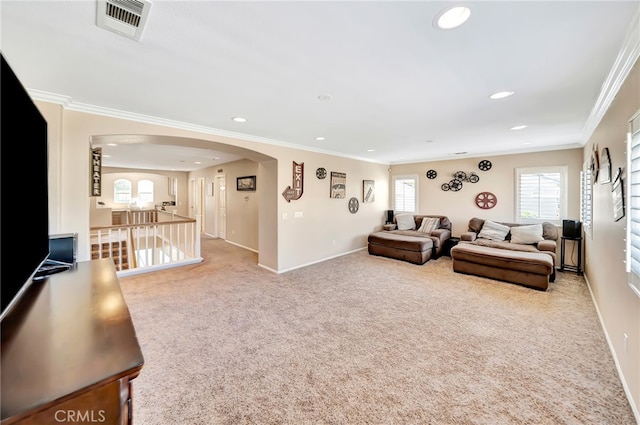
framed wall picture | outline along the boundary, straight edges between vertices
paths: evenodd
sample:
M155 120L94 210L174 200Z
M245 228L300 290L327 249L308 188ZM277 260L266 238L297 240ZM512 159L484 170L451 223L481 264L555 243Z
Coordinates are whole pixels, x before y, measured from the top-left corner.
M623 182L621 175L622 171L619 167L612 185L612 197L613 203L614 221L617 221L624 217L625 213L624 197Z
M609 149L605 147L602 150L600 161L600 165L599 180L601 184L607 183L611 183L611 164L610 160Z
M245 176L241 177L237 177L237 188L236 186L237 191L255 191L256 189L256 176Z
M331 177L330 198L346 198L346 173L336 172L331 172Z
M373 180L363 180L363 203L370 203L375 201L375 181Z

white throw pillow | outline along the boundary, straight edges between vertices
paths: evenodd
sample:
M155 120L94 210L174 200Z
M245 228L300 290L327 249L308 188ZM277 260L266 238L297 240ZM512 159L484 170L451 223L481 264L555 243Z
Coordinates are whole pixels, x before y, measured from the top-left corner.
M439 218L431 217L425 217L422 219L422 223L419 229L420 232L429 233L429 234L433 231L439 228L440 223L440 219Z
M534 224L536 225L515 226L510 229L511 233L511 243L522 244L534 244L544 240L543 236L543 229L542 224Z
M415 228L415 220L413 215L411 214L406 213L404 214L400 214L396 215L396 222L398 230L414 230Z
M481 230L478 235L479 238L483 238L498 241L504 241L506 237L510 230L508 226L504 225L491 221L486 220Z

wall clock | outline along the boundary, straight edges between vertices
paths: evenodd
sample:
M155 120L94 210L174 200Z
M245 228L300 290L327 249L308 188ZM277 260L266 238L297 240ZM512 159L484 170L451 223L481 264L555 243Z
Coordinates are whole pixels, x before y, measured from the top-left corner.
M426 172L426 177L429 179L433 179L437 177L437 173L436 170L431 169Z
M316 169L316 177L319 179L323 179L327 176L327 172L325 168L321 167Z
M478 207L482 209L490 209L494 207L497 203L497 198L493 193L487 192L481 192L475 197L475 202Z
M353 197L349 199L348 205L349 211L353 214L357 213L357 212L359 208L359 202L357 198L355 197Z

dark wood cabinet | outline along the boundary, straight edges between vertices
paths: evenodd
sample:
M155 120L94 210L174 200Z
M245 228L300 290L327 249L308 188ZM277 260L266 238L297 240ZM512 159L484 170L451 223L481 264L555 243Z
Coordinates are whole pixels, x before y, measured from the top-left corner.
M33 283L1 324L1 424L41 425L48 424L133 424L132 399L132 381L141 371L144 361L127 305L122 294L111 258L78 263L71 271L53 275L46 279Z

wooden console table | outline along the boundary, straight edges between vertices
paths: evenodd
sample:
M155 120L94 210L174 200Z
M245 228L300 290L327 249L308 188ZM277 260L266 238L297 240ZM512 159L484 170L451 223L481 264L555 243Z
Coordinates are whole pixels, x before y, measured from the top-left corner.
M119 425L132 423L132 381L141 371L144 361L127 305L124 300L112 260L107 258L78 263L73 270L53 275L43 280L34 282L1 324L1 424L41 425L48 424L99 424Z

